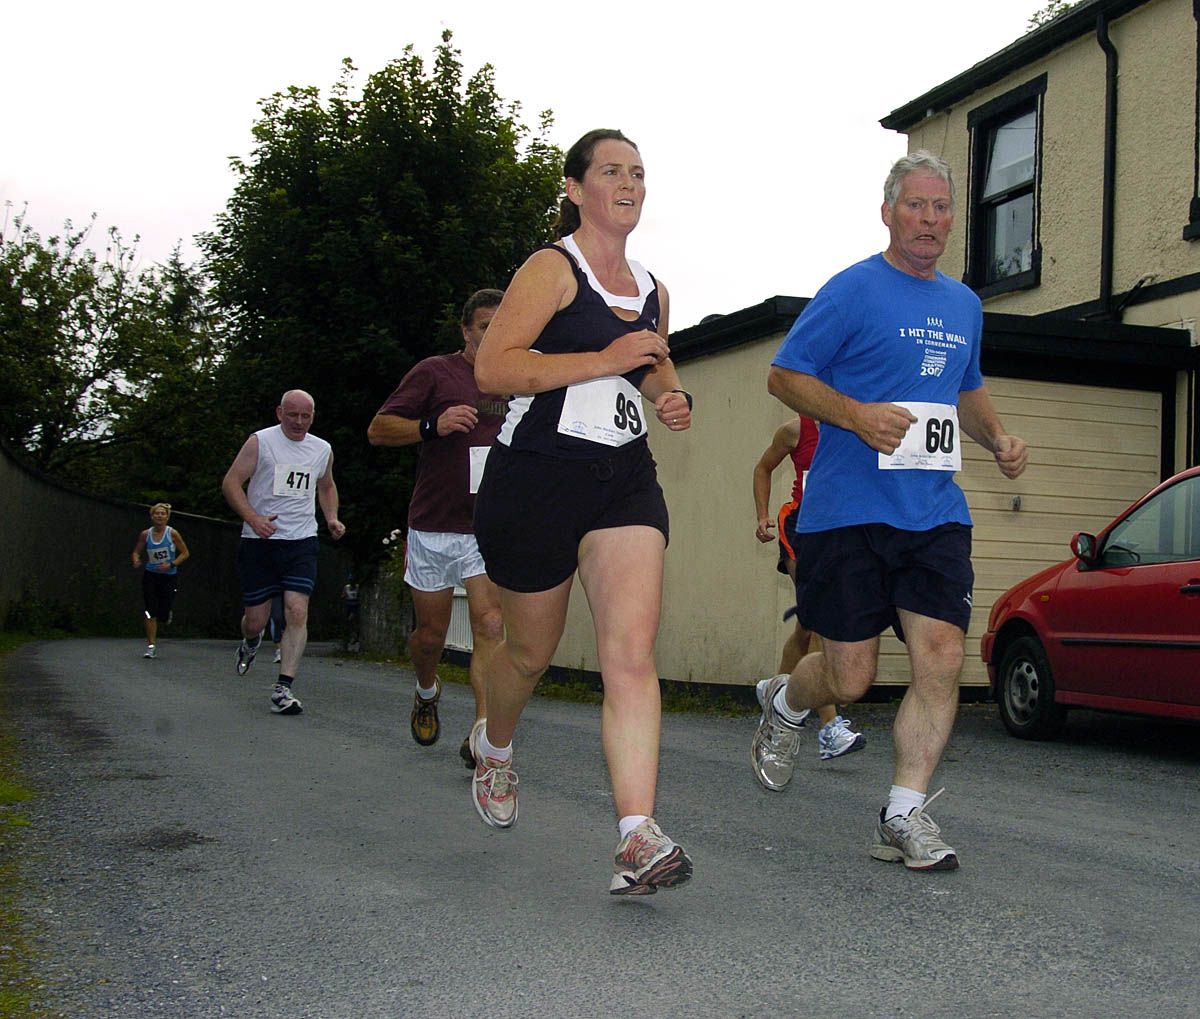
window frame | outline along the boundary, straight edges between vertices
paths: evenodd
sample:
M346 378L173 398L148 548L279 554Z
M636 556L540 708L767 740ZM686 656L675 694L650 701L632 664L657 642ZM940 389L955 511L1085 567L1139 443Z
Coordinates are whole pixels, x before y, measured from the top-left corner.
M1195 64L1195 93L1194 118L1193 195L1189 203L1188 220L1183 227L1182 239L1188 241L1200 239L1200 2L1193 0L1193 15L1197 23L1197 32Z
M1039 286L1042 255L1040 232L1044 110L1044 100L1048 75L1043 74L968 112L967 121L969 141L967 237L963 281L983 299L1014 291ZM1031 268L997 280L987 281L986 268L989 260L987 214L1000 203L994 199L981 200L988 164L988 141L994 128L1028 112L1035 113L1034 164L1033 178L1029 183L1005 192L1004 201L1027 194L1033 195Z

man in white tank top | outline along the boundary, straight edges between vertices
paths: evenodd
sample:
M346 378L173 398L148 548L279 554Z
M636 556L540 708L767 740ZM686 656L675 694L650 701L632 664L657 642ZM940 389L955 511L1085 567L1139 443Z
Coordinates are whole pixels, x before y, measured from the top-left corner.
M290 691L306 644L308 603L315 583L318 547L315 502L319 502L332 538L340 540L346 529L338 518L339 497L332 471L333 454L327 442L309 433L315 410L313 398L301 389L285 393L276 412L280 425L258 431L247 439L222 481L222 491L228 503L243 521L239 563L244 611L241 623L243 639L237 651L236 670L243 676L251 666L269 619L271 599L282 592L286 624L281 647L280 673L270 699L274 713L299 714L303 707Z

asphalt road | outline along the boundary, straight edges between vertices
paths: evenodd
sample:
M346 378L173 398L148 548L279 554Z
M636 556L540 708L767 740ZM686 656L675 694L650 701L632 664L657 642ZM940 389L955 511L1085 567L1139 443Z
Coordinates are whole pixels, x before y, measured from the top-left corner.
M162 642L160 659L144 662L138 641L88 640L27 645L10 656L6 675L25 773L43 793L28 809L33 867L25 910L38 924L47 1008L66 1016L408 1017L787 1016L826 1017L1195 1016L1200 995L1196 917L1200 871L1200 728L1086 712L1073 715L1062 740L1042 745L1005 735L990 704L965 706L934 786L947 786L932 812L963 863L956 872L917 874L867 857L867 837L890 780L890 705L860 705L850 713L870 741L864 752L822 764L811 737L787 793L767 793L751 777L748 749L754 718L665 715L658 820L694 858L693 882L648 898L606 895L616 832L598 734L599 708L534 698L517 733L520 822L512 831L491 831L475 817L457 748L472 721L468 689L448 683L442 701L443 739L431 749L415 746L408 733L412 674L398 667L313 656L296 688L306 713L276 717L267 708L273 668L261 659L244 679L233 674L233 642Z

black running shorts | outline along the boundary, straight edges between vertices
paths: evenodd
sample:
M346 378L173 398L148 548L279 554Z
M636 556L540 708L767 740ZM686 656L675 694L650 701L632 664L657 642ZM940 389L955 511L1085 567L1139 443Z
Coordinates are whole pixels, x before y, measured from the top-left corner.
M164 624L169 623L177 588L177 575L149 570L143 570L142 585L145 613L148 618L153 618Z
M656 465L644 440L613 450L609 456L593 460L564 459L525 451L514 451L499 443L492 447L475 501L474 530L489 578L500 587L526 593L552 589L570 577L577 567L579 542L590 531L632 525L652 526L669 538L667 507L656 474Z

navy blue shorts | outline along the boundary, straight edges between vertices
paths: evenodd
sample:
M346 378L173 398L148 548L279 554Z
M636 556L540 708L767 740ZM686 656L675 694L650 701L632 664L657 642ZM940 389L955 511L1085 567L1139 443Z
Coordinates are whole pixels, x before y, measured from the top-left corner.
M244 606L257 606L268 602L283 591L293 591L310 596L315 586L319 546L318 537L293 540L277 539L242 538L239 545L238 561Z
M656 474L656 465L645 442L634 442L598 460L574 460L509 449L498 443L491 448L474 507L474 531L489 578L500 587L517 592L548 591L572 576L578 565L578 548L583 536L594 530L643 524L660 530L669 540L667 507Z
M803 626L834 641L857 642L874 638L890 626L903 641L896 609L904 609L920 615L949 622L966 631L970 620L974 576L971 564L971 527L954 522L925 531L909 531L875 523L796 535L796 593L798 616Z
M146 618L153 618L164 624L169 622L177 589L177 575L149 570L143 570L142 587Z

